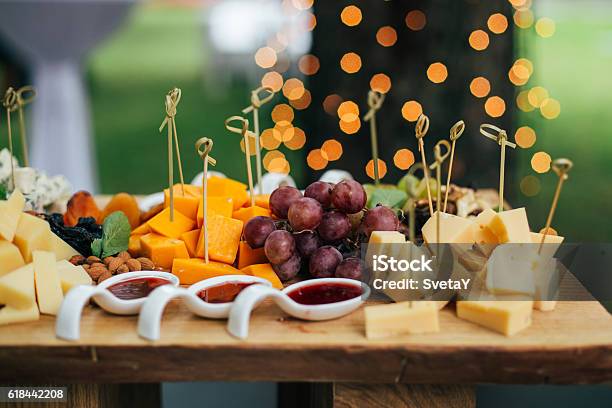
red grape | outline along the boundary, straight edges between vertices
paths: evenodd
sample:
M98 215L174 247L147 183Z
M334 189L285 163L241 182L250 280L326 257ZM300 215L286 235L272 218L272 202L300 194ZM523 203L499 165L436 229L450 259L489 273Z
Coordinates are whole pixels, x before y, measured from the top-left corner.
M295 233L294 236L295 241L297 250L301 256L305 258L309 258L313 252L321 246L321 242L318 235L314 232L310 231L302 231L304 232Z
M286 219L287 217L288 211L291 204L301 198L303 197L300 191L294 187L286 186L282 186L273 191L269 199L269 204L271 212L277 217L281 219Z
M272 264L272 267L279 279L284 282L289 280L293 278L297 275L301 268L301 258L297 253L292 256L286 261L280 264Z
M351 231L351 224L347 215L338 211L329 211L324 214L321 223L319 224L318 231L322 239L327 242L336 242L346 237Z
M282 264L294 255L296 251L295 241L291 233L284 230L276 230L269 234L265 242L264 248L265 254L271 264Z
M352 180L344 180L335 186L332 192L332 203L335 208L347 214L353 214L358 212L365 207L367 200L367 195L362 185L356 181Z
M373 231L397 231L399 227L399 219L394 211L387 207L380 205L367 211L362 220L361 230L368 238Z
M323 214L323 210L321 204L313 198L304 197L293 202L289 208L288 217L289 222L294 231L313 230L318 226L321 221Z
M329 183L321 181L318 181L311 184L305 189L304 196L315 199L325 208L329 208L331 205L331 194L333 189L333 185Z
M361 259L356 257L350 257L343 260L337 267L335 271L335 277L341 278L345 278L358 280L362 280L365 265Z
M335 247L327 245L319 248L311 255L309 263L309 271L312 276L316 278L326 278L333 277L337 266L341 263L342 259L341 253Z
M263 216L257 216L250 219L245 225L243 233L245 239L250 247L254 249L263 247L269 234L276 230L275 223L271 218Z

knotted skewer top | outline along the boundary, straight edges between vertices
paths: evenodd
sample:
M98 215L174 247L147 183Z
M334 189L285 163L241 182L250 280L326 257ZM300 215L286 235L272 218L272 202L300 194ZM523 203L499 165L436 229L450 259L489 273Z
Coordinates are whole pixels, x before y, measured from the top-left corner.
M17 101L18 97L17 92L11 87L9 87L6 91L2 100L2 104L4 108L5 108L10 112L14 112L18 107Z
M213 140L208 138L204 137L197 140L195 144L195 148L197 153L202 159L207 161L210 164L214 166L216 165L216 160L209 156L211 150L213 146Z
M480 127L480 133L484 136L488 138L497 142L500 146L504 145L508 146L512 148L516 148L516 144L508 141L508 137L506 131L494 125L488 124L482 124ZM496 133L491 133L490 131L494 132Z
M415 128L415 135L416 137L419 141L419 151L421 150L422 140L423 137L427 134L429 127L429 117L424 114L422 114L418 117L417 122Z
M380 110L385 99L385 94L380 93L376 91L370 90L368 93L368 98L367 102L370 109L363 118L366 122L370 120L377 111Z
M450 140L454 142L455 141L462 135L465 129L465 124L463 120L460 120L457 122L451 127L450 132Z
M274 90L269 87L259 87L251 92L251 96L250 101L251 101L251 105L243 109L241 113L247 114L255 109L259 109L263 105L272 100L275 94ZM265 92L265 96L261 97L259 95Z
M551 165L552 170L560 177L567 179L568 177L567 173L570 171L573 166L573 162L571 160L564 158L560 158L554 160Z
M165 126L169 123L169 121L173 120L176 115L177 111L177 107L180 101L182 92L180 88L172 88L167 94L165 98L165 106L166 116L160 126L159 131L161 132Z
M441 166L444 161L450 156L451 144L446 140L439 140L434 147L434 154L435 162L430 165L430 169L433 170ZM447 150L442 155L441 148L443 145Z

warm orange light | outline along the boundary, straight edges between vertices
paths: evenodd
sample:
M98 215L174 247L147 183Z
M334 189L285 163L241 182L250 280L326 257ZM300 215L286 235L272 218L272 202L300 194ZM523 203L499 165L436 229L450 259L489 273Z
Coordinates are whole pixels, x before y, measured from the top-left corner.
M391 79L386 75L382 73L377 74L373 75L370 81L370 88L374 91L376 91L384 94L388 92L391 88Z
M404 148L405 149L399 149L395 154L393 159L396 167L402 170L407 170L415 161L414 155L412 151L408 149Z
M304 132L301 128L295 127L293 129L293 137L289 140L284 143L286 147L292 150L297 150L301 149L304 145L306 141L306 136Z
M541 188L540 182L538 178L532 175L527 175L521 180L520 185L521 192L526 196L531 197L536 196L540 192Z
M405 22L408 28L414 31L418 31L423 29L426 24L426 15L420 10L413 10L408 12L405 18Z
M541 107L544 101L549 97L549 93L547 89L541 86L535 86L528 91L528 100L531 105L536 108Z
M376 39L379 44L384 47L388 47L392 46L396 43L397 39L397 35L396 31L393 27L389 26L383 26L377 31L376 35Z
M283 79L282 75L274 71L270 71L265 74L262 78L261 83L262 86L272 88L273 91L276 92L280 91L283 85Z
M362 18L362 13L359 7L353 5L349 5L343 9L340 16L342 22L346 25L351 27L357 25L361 22Z
M547 119L553 119L557 118L560 114L561 109L560 104L556 99L550 98L546 98L542 103L540 107L540 112L543 117Z
M343 102L338 106L337 111L338 116L342 121L347 122L352 122L359 117L359 109L358 105L354 102L349 100Z
M544 173L549 172L552 159L550 155L545 152L541 151L536 153L532 156L531 163L532 168L535 172L540 173Z
M285 158L279 157L271 160L266 170L275 173L288 174L290 170L290 166L288 162Z
M322 103L324 111L328 114L333 116L336 115L338 107L342 102L343 100L341 96L337 94L331 94L327 96L326 97Z
M543 38L547 38L553 36L556 30L555 22L551 19L546 17L538 19L535 26L536 33Z
M430 65L427 70L427 75L428 79L434 83L441 83L446 80L448 76L448 72L446 67L443 63L437 62Z
M530 112L534 110L534 106L532 106L528 99L528 91L522 91L517 95L516 102L516 103L520 110L524 112Z
M517 10L514 14L513 19L516 26L523 29L526 29L532 26L534 21L534 16L533 12L529 9L523 10Z
M284 84L282 90L285 97L290 100L294 100L298 99L302 97L305 91L305 89L302 81L296 78L289 78Z
M255 54L255 60L256 64L262 68L270 68L274 66L277 61L277 57L276 53L273 48L267 46L258 49Z
M314 0L292 0L293 5L296 9L301 10L306 10L312 7L314 3Z
M348 122L341 120L339 122L339 126L342 131L347 134L354 134L358 132L361 126L361 122L359 117L355 117L357 118L350 122Z
M307 157L307 165L314 170L320 170L326 167L328 163L328 161L322 153L321 149L315 149L310 151Z
M499 13L495 13L490 16L487 21L487 25L490 31L496 34L502 34L507 30L508 26L508 20L503 14Z
M472 48L478 51L481 51L487 48L489 44L489 36L485 31L481 30L475 30L470 34L469 39L469 43Z
M533 74L533 70L534 70L533 64L529 59L523 58L518 58L513 65L520 66L522 66L526 68L528 72L528 76L530 76Z
M485 103L485 110L488 115L495 118L499 117L503 115L506 109L505 102L501 97L496 96L492 96L487 99Z
M486 78L482 77L476 77L471 81L470 86L470 91L475 97L482 98L487 96L490 92L491 88L490 83Z
M299 99L291 100L289 101L292 107L299 110L303 110L307 108L311 103L311 95L310 91L306 90L305 89L303 95Z
M314 14L310 12L306 12L305 17L306 24L305 26L306 30L311 31L315 28L317 24L317 20L315 15Z
M271 116L272 120L276 123L280 123L285 122L289 123L293 121L294 117L294 113L292 108L286 104L278 104L272 109Z
M518 146L522 148L530 148L535 144L536 140L536 133L531 127L527 126L523 126L518 128L515 134L515 140Z
M249 138L249 155L253 157L256 153L255 144L255 134L253 133L249 133L248 140ZM244 154L245 150L245 144L244 139L243 137L240 141L240 144L241 150Z
M415 122L423 112L421 104L418 101L411 100L404 103L401 110L402 115L404 119L410 122Z
M381 179L385 176L387 172L387 168L386 164L383 160L379 159L378 160L378 174L380 179ZM373 160L370 160L365 167L366 173L370 178L374 179L374 164Z
M353 52L348 53L344 54L340 61L340 65L343 71L347 73L352 74L358 72L361 68L362 64L361 59L359 55Z
M320 68L320 64L319 59L315 56L311 54L306 54L299 59L298 63L298 67L301 72L306 75L313 75L317 73Z
M280 132L277 130L272 128L268 128L263 131L260 136L260 143L261 147L267 150L275 150L280 146L281 136ZM276 132L279 135L275 135Z
M529 76L527 68L523 66L519 65L513 65L510 69L508 73L508 77L511 83L517 86L521 86L526 84L529 80Z
M277 150L273 150L268 152L264 155L262 162L264 166L264 167L267 171L272 160L279 158L285 158L285 155L281 152Z
M291 123L284 121L276 124L274 128L277 132L273 133L274 136L277 137L280 135L280 142L284 143L289 141L293 138L295 133L295 129Z
M512 6L516 8L524 6L527 1L528 0L509 0L509 1L512 5Z
M342 144L335 139L329 139L324 142L321 149L325 154L329 161L333 161L338 160L342 156L343 152Z

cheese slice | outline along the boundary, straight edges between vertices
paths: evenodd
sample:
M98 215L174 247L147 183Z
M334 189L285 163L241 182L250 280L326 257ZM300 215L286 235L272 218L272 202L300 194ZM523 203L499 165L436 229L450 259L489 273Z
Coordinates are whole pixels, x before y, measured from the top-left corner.
M543 311L545 312L552 311L555 309L557 302L556 300L549 300L543 301L537 300L533 302L533 308L537 310Z
M456 243L473 244L475 241L475 235L474 220L460 217L450 214L444 213L440 213L440 220L439 241L437 238L437 211L428 220L422 228L422 234L426 243Z
M82 266L74 265L64 259L57 262L56 266L62 289L63 293L65 294L75 286L82 285L89 285L93 284L92 279Z
M511 336L525 329L531 325L531 321L533 302L525 300L508 300L502 301L479 300L475 301L457 301L456 305L457 315L460 318L480 325L503 334L507 336Z
M32 262L32 252L36 250L49 251L53 251L52 233L48 224L45 220L27 213L21 213L18 224L13 243L18 247L26 263Z
M21 254L18 247L8 241L0 240L0 276L10 272L24 265L25 263Z
M63 298L63 294L61 284L57 270L55 256L52 252L40 251L33 251L33 259L36 291L40 312L44 314L56 315L59 310Z
M55 255L57 260L67 260L76 255L80 255L78 251L77 251L59 237L52 232L51 234L52 246L51 250Z
M525 209L524 207L497 213L489 223L489 227L497 237L500 243L532 243L532 238Z
M27 308L23 309L15 308L11 306L7 306L0 308L0 325L23 322L34 321L39 320L39 310L37 305L34 303Z
M488 208L481 212L475 219L474 227L475 241L478 244L499 244L499 239L490 228L490 224L497 213L493 209Z
M435 301L408 301L398 303L368 306L364 308L366 337L369 339L378 339L392 336L408 334L417 334L435 332L439 331L438 307Z
M32 264L29 264L0 277L0 304L6 305L18 309L25 309L30 308L32 304L36 304L34 284L34 270Z
M15 189L7 201L0 201L0 237L8 241L13 241L20 216L24 208L25 203L25 199L19 189Z

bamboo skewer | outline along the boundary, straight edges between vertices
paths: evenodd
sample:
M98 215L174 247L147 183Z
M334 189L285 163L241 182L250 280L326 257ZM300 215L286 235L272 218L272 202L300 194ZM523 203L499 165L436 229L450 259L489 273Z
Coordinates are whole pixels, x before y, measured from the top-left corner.
M24 115L24 106L32 102L35 98L36 94L35 89L31 86L24 86L16 91L16 108L18 112L20 133L22 152L25 167L29 167L29 152L27 140L26 129ZM28 95L25 98L24 95Z
M463 133L465 129L465 124L462 119L454 124L450 131L450 139L451 143L450 158L449 167L447 177L443 210L446 213L450 184L453 166L454 157L455 149L456 142Z
M504 190L505 168L505 149L507 145L512 148L516 148L516 144L508 141L508 137L506 131L496 126L489 124L482 124L480 127L480 133L486 137L497 142L500 147L500 166L499 189L499 212L503 212L504 202ZM496 132L491 134L490 131Z
M421 159L423 167L429 203L430 216L433 216L433 208L431 190L429 183L429 169L427 164L423 139L427 132L429 128L429 119L425 114L421 114L418 119L416 124L415 131L415 135L418 141L418 147L421 154Z
M378 143L376 119L376 112L381 108L385 98L385 95L371 89L368 93L368 102L369 110L364 117L364 121L370 122L371 150L373 163L374 179L376 185L380 184L379 167Z
M210 164L214 166L216 165L216 160L209 156L213 146L213 141L208 138L204 137L195 142L195 150L203 161L203 194L202 198L203 202L203 223L204 255L205 263L209 262L208 236L207 203L207 179L208 165Z
M15 111L17 106L16 103L17 99L17 95L15 91L11 86L6 91L2 101L3 106L6 111L8 136L11 166L11 181L12 185L10 190L14 190L15 186L15 182L14 171L15 168L12 135L11 112Z
M450 143L446 140L439 140L434 147L434 152L435 162L431 165L430 169L436 170L436 181L437 185L436 198L436 240L439 247L440 241L440 230L441 196L441 171L443 162L447 159L450 154L451 148ZM441 146L446 147L446 151L443 155L441 151Z
M232 116L225 120L225 125L226 129L232 133L238 134L242 135L244 141L245 149L245 157L248 181L251 202L251 206L255 206L255 198L253 189L253 179L251 166L250 153L249 141L248 139L251 135L248 129L249 124L248 120L241 116ZM241 123L241 127L237 127L230 125L233 121L237 121Z
M165 127L167 127L168 167L169 196L170 218L170 222L174 221L174 179L173 150L173 140L176 147L180 180L183 195L185 194L183 173L175 121L175 116L177 112L177 106L181 98L181 90L178 88L174 88L166 94L165 101L165 106L166 116L159 128L160 134Z
M553 171L557 174L559 178L556 187L551 206L549 212L541 241L538 250L538 254L540 254L547 235L550 229L554 215L558 202L563 184L568 178L568 173L574 165L569 159L561 158L553 161L552 166Z

